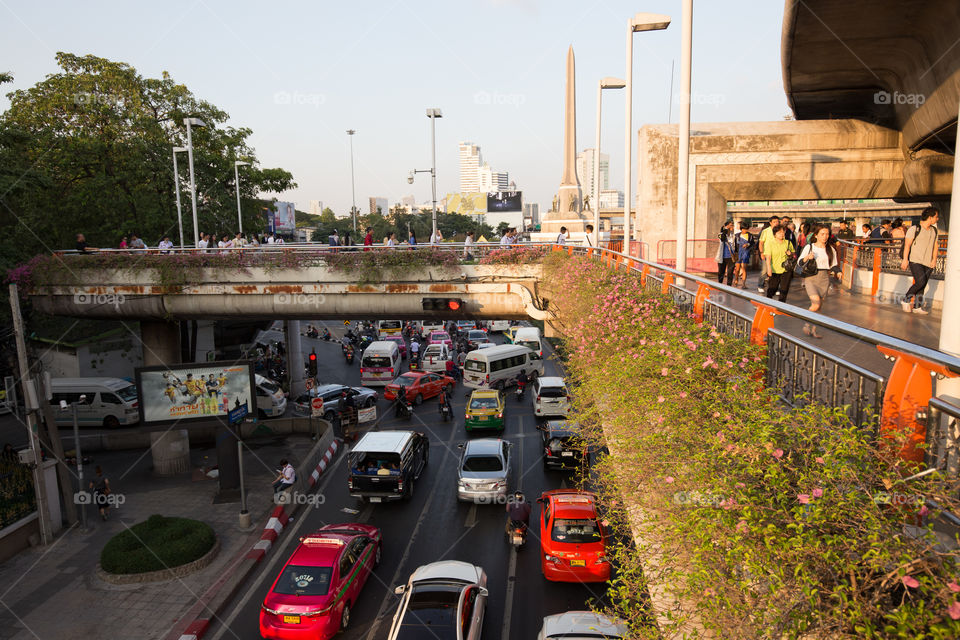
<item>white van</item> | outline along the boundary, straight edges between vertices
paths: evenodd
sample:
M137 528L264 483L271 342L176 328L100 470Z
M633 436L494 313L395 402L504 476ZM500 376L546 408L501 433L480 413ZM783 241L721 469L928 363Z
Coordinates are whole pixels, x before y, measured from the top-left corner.
M422 321L422 328L423 334L428 336L432 331L442 331L446 330L445 322L441 321Z
M570 409L570 395L564 379L560 377L546 376L536 380L532 386L533 393L531 395L535 416L557 416L566 417Z
M255 379L257 403L258 414L262 417L279 417L284 415L286 410L287 399L280 385L274 381L255 373Z
M486 326L489 332L503 332L509 329L511 325L511 321L507 320L491 320L486 323Z
M448 346L444 343L435 343L427 346L420 355L420 370L434 372L438 372L446 374L447 368L447 363L453 356Z
M360 364L361 384L365 386L385 386L401 373L401 357L398 344L393 341L375 341L369 345L363 353Z
M69 404L77 402L77 420L79 426L100 426L112 428L137 424L139 420L137 387L129 381L117 378L99 377L89 378L54 378L51 383L53 412L58 425L73 425L73 410L60 411L60 403L62 399ZM86 396L84 404L79 403L81 394Z
M543 353L541 336L539 328L535 327L525 327L516 329L513 338L513 344L527 347L538 354L542 358Z
M402 335L403 322L399 320L379 320L377 326L377 334L379 338L387 335Z
M514 383L518 374L523 370L532 379L543 375L544 370L542 358L526 346L515 345L500 345L484 349L478 349L467 354L463 369L463 386L474 389L483 388L502 389Z

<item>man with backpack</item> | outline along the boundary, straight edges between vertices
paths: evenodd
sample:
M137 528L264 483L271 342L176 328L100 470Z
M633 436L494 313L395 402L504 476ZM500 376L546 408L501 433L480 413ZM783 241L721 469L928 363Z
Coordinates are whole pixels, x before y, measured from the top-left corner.
M922 315L929 314L923 307L923 293L936 264L939 248L937 223L940 211L934 207L928 207L921 213L919 225L911 226L905 235L901 260L901 269L911 271L914 281L901 302L901 306L904 312Z

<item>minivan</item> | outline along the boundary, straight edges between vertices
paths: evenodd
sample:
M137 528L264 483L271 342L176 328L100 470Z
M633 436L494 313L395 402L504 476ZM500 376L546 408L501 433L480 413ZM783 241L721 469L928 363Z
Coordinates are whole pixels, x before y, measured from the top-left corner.
M365 386L385 386L400 374L402 369L401 356L398 344L392 341L383 340L373 342L364 350L360 364L361 384Z
M525 346L537 353L542 359L542 342L539 328L535 327L523 327L515 330L512 342L516 345Z
M403 323L399 320L379 320L377 327L377 334L379 338L386 335L401 335L402 333Z
M445 331L445 323L442 321L422 321L421 328L424 335L429 335L430 332L435 331Z
M565 382L562 377L548 376L534 380L532 398L535 416L556 416L567 417L570 407L570 396Z
M256 391L258 414L262 417L278 417L283 416L286 410L287 399L280 385L276 382L256 373L255 378Z
M65 401L69 404L76 403L78 426L100 426L112 428L137 424L139 420L137 387L125 379L103 377L92 377L88 378L54 378L51 383L52 398L50 402L54 407L57 425L73 425L73 411L60 411L60 401ZM84 402L80 402L81 395L86 396Z
M463 368L463 384L469 389L485 388L502 389L516 382L517 375L523 370L531 380L544 374L543 359L527 347L515 345L498 345L488 348L475 350L467 354Z

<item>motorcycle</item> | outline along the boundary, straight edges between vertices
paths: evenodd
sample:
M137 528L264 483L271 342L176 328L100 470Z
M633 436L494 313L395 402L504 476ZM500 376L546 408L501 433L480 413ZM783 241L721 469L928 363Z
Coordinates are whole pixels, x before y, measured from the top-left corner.
M413 413L413 409L409 400L404 399L402 400L398 398L395 407L395 416L398 418L402 418L408 420L412 419Z
M316 329L312 327L305 332L305 336L312 339L316 339L319 337L319 333Z
M519 402L523 400L526 383L524 382L518 382L517 387L515 392L516 394L516 398Z
M330 341L332 338L330 331L327 329L325 329L323 335L321 336L324 341Z
M525 543L528 528L527 524L521 521L513 520L508 518L508 525L507 532L508 542L518 549Z
M449 402L442 402L439 406L439 410L442 418L444 422L451 420L453 416L452 408Z
M342 348L346 363L348 364L352 364L354 360L354 349L352 346L344 345Z

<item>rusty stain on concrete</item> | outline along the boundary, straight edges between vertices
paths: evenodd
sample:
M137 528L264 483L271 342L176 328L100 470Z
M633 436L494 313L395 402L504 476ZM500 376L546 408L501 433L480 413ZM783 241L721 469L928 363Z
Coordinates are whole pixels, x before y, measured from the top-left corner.
M263 292L267 294L276 294L280 293L295 294L303 293L303 285L266 285Z
M369 285L347 285L347 293L375 293L380 291L376 287Z
M236 285L232 287L234 293L243 294L255 294L259 292L259 287L255 285Z
M415 293L419 292L419 285L413 284L388 284L385 288L385 293Z
M451 284L430 284L429 287L429 291L433 293L447 293L456 292L457 290L456 286Z

